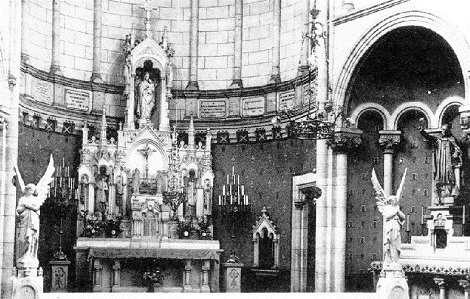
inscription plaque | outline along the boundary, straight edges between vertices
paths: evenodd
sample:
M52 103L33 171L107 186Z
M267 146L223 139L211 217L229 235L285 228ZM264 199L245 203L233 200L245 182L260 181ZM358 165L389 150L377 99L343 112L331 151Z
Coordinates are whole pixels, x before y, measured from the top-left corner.
M293 108L294 106L295 90L292 90L284 92L278 94L279 110L289 110Z
M242 115L245 116L256 116L263 115L265 111L265 98L263 97L258 97L254 98L246 98L242 99Z
M211 101L213 100L201 100L199 104L199 113L201 118L222 118L226 117L226 103L225 101L217 100Z
M36 101L47 104L52 105L53 101L53 83L36 79L37 78L33 78L32 82L33 86L32 91L32 96L34 99Z
M89 111L90 106L91 95L90 97L90 92L86 91L71 89L66 88L68 89L65 89L65 99L66 107L69 109L84 111Z

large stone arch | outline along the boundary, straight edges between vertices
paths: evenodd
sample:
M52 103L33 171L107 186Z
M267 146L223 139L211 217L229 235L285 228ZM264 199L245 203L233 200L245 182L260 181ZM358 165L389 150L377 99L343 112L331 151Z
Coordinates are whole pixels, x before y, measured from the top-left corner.
M371 47L382 37L393 30L400 28L412 26L426 28L436 33L448 43L455 54L458 60L464 80L465 92L465 102L470 104L470 78L466 75L466 71L470 69L470 47L466 39L457 29L448 22L428 12L416 11L409 11L392 15L368 30L358 41L355 47L351 50L334 87L333 95L336 104L345 107L348 105L350 88L355 78L356 73Z

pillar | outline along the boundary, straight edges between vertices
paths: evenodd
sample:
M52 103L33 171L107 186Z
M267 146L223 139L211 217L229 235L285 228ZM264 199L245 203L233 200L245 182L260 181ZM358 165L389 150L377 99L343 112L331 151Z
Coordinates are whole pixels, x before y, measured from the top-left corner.
M99 259L94 259L93 262L93 292L98 292L102 291L102 267L101 263Z
M307 287L307 242L308 238L306 226L308 222L308 207L305 200L299 200L294 202L295 210L295 215L294 215L292 232L293 236L292 264L291 279L291 292L305 292Z
M301 24L302 32L303 36L301 53L299 69L298 70L298 75L303 75L309 72L309 61L308 63L310 49L309 40L306 35L310 33L310 26L309 22L310 14L310 0L303 0L303 11L301 17ZM321 2L323 1L318 1Z
M345 269L346 247L346 229L347 195L348 159L348 153L356 149L361 143L361 137L362 131L357 129L337 128L332 141L330 139L330 146L335 153L335 176L334 181L335 188L333 196L333 205L331 208L333 211L332 245L331 251L332 257L331 259L332 263L329 267L333 271L332 280L332 291L337 292L345 292Z
M113 273L112 280L112 288L119 288L121 284L120 278L121 271L120 273L121 267L120 260L115 260L113 265L112 268Z
M234 45L234 61L233 80L229 88L243 88L243 83L241 78L242 60L242 43L243 21L243 0L235 0L235 22Z
M191 30L190 37L190 58L189 81L186 87L187 90L199 90L198 79L198 52L199 20L199 0L191 0L191 17L190 26Z
M401 131L387 131L379 131L380 136L379 139L379 143L384 149L383 153L384 163L384 182L383 184L385 193L389 195L392 194L393 182L393 160L394 150L401 140Z
M191 273L192 269L191 260L185 260L184 274L183 287L183 292L192 292L191 279Z
M210 292L209 281L210 261L211 260L204 260L202 261L201 270L201 283L200 292L202 293L206 293Z
M8 148L7 140L7 136L8 124L7 119L2 116L0 119L1 147L0 180L0 231L5 232L4 228L5 212L4 214L5 205L4 207L5 200L9 194L6 192L9 181L6 177L10 177L10 174L6 165L7 161L7 146ZM2 279L3 269L3 260L4 256L2 247L2 251L0 251L0 273L1 285L1 289L5 290L5 286L7 282ZM4 247L4 234L0 234L0 244ZM12 259L11 255L9 259ZM6 277L9 278L9 276Z
M98 83L102 83L103 81L101 77L101 45L102 23L102 0L94 0L94 6L93 10L94 14L93 25L93 69L91 79L91 81Z
M270 79L268 83L281 83L280 72L280 39L281 17L281 0L274 0L273 19L272 34L273 38L272 59L272 71Z
M16 188L11 181L14 176L14 166L17 162L18 154L18 134L19 112L19 86L21 55L21 1L10 1L9 6L10 11L6 12L9 18L9 28L6 30L9 44L9 66L3 65L9 70L8 74L8 88L4 94L8 99L3 101L5 108L9 109L7 118L8 126L3 125L2 139L5 138L4 157L5 157L4 172L5 179L4 188L0 197L0 220L3 221L3 249L0 254L2 254L1 277L1 298L10 298L12 291L12 282L11 277L14 267L15 229L16 199L17 201ZM6 84L2 84L2 88L7 86Z
M53 0L52 15L52 58L50 70L50 73L59 75L63 75L60 68L60 0Z
M321 195L316 202L316 231L315 235L317 236L315 242L315 292L325 292L326 288L326 250L325 246L326 226L326 215L327 211L326 206L326 195ZM316 156L316 163L317 185L321 190L325 190L327 186L327 158L328 154L327 141L324 139L319 139L316 143L316 147L317 151Z
M464 290L464 299L469 299L470 286L470 282L468 280L464 279L462 280L458 280L459 284Z
M444 278L438 277L437 277L433 279L436 284L439 288L439 299L445 299L445 282Z
M30 1L23 0L22 3L22 10L21 37L21 58L22 62L27 63L30 57L28 49L28 43L27 34L26 34L29 15L30 7Z
M328 19L328 1L317 1L317 8L319 11L317 18L313 20L316 34L317 34L316 38L315 53L311 53L310 55L315 55L316 60L315 62L318 70L317 77L318 87L317 85L318 99L318 114L325 114L325 104L329 101L328 92L328 62L326 33L327 29ZM312 47L308 46L309 50Z

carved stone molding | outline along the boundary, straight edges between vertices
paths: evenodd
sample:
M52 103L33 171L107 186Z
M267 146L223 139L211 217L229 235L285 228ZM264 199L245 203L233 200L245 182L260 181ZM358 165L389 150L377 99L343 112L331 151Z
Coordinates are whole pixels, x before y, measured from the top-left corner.
M401 140L401 131L379 131L380 136L379 139L379 144L384 148L384 152L387 153L393 153L395 147L400 144Z
M464 290L465 292L469 292L470 290L470 284L469 280L463 279L462 280L458 280L459 284Z
M354 150L358 148L362 144L361 133L362 135L362 130L350 128L339 128L335 130L335 131L332 139L328 140L328 144L334 151L339 152L349 152Z
M438 277L432 279L434 280L434 281L439 288L440 289L446 288L445 287L445 282L444 278Z

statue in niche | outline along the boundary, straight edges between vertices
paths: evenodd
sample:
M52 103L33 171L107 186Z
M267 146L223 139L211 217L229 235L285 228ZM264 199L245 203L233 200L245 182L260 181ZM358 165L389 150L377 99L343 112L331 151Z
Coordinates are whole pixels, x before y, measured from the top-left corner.
M98 204L98 210L103 216L107 214L108 210L109 202L109 180L108 176L104 173L99 173L101 174L97 176L96 183L96 200Z
M204 194L203 192L204 197L204 201L203 203L204 209L208 209L211 199L212 189L210 184L210 180L209 179L205 179L204 182Z
M116 204L119 208L119 211L121 211L122 206L124 199L124 189L127 184L126 183L124 180L124 178L121 174L117 176L116 185Z
M142 80L139 84L138 88L137 111L137 115L140 120L147 121L150 119L151 112L154 106L155 102L155 85L150 78L150 72L145 72Z
M383 251L383 257L384 269L394 264L399 264L399 260L401 243L401 238L400 231L405 219L404 213L400 210L399 203L405 180L407 169L405 169L400 185L397 191L396 195L388 195L382 188L378 180L374 169L373 168L371 179L376 195L378 209L382 214L384 218L384 238L383 242L384 246Z
M429 134L421 127L420 130L421 135L432 142L435 149L433 158L434 162L433 170L436 189L440 204L442 198L451 197L455 197L459 195L460 187L460 178L456 177L455 169L460 167L462 164L462 151L458 145L455 138L451 132L451 124L443 124L440 136L433 136Z
M133 173L132 178L133 176L133 181L132 190L133 194L139 194L140 192L140 171L136 168L134 172Z
M17 205L16 212L18 221L17 226L17 252L18 262L25 265L29 262L37 265L37 255L39 235L39 226L40 222L39 218L41 206L47 198L55 169L53 158L51 154L48 167L37 185L31 184L25 185L17 166L15 166L16 177L22 193Z

